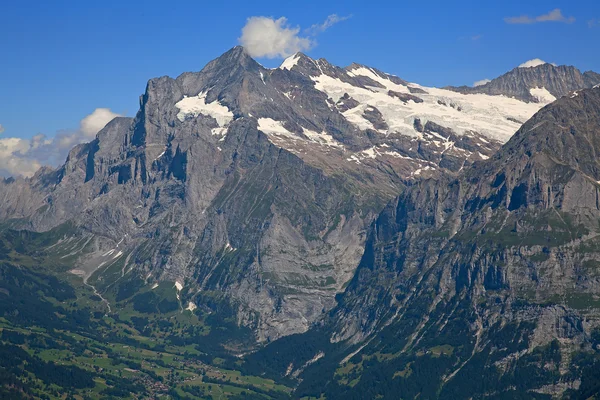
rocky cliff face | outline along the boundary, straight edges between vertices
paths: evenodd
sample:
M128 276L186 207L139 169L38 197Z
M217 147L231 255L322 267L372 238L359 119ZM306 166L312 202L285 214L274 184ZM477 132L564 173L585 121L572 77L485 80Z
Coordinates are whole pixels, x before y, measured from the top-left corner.
M591 88L596 85L600 84L600 75L592 71L583 72L572 66L558 66L548 63L544 63L533 67L518 67L499 77L483 85L474 87L448 87L448 89L463 93L482 93L490 95L502 95L522 100L528 102L545 102L549 99L556 99L570 94L575 91L586 88Z
M457 178L431 179L413 185L385 208L372 226L358 271L327 321L314 330L329 339L321 342L317 335L303 337L311 353L324 352L317 365L302 369L303 359L296 354L287 360L304 380L299 389L302 395L364 398L402 393L402 397L447 398L480 398L493 395L497 398L538 398L576 395L585 368L594 359L600 323L600 250L598 246L600 211L600 89L587 89L548 105L527 122L496 155L463 171ZM276 358L286 360L281 350Z
M29 180L11 179L0 182L1 218L9 226L37 231L60 230L64 242L82 243L69 250L69 256L80 256L75 269L111 301L127 302L119 293L147 290L157 281L176 281L182 308L190 303L210 309L210 304L226 303L233 309L237 323L252 328L260 341L305 331L335 305L335 297L351 279L363 253L367 227L386 203L417 179L455 173L477 161L487 159L514 131L542 105L497 96L469 95L412 84L372 68L354 64L344 69L297 53L276 69L266 69L252 59L238 46L207 65L201 72L150 79L135 118L117 118L106 126L93 142L75 147L59 170L42 170ZM350 331L339 338L354 336Z

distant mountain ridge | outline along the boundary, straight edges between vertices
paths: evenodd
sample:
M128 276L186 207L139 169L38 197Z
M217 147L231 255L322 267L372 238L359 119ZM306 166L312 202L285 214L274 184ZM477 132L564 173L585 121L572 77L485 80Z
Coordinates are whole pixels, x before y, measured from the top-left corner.
M577 67L563 65L559 66L548 63L544 63L530 67L518 67L482 85L474 87L463 86L457 87L448 86L447 89L467 94L480 93L492 95L503 95L516 98L528 102L538 102L543 101L543 96L549 94L555 98L559 98L580 89L591 88L596 85L600 84L600 74L592 71L581 72ZM539 92L544 88L548 93Z

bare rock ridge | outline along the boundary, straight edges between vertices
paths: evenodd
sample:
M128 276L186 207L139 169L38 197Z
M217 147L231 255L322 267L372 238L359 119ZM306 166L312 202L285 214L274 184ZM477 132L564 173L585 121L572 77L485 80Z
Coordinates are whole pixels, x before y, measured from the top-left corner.
M185 73L176 78L164 77L149 80L136 117L113 119L90 143L76 146L58 170L42 169L31 179L7 179L0 183L0 217L7 227L37 231L54 230L68 237L84 238L78 268L105 297L126 304L137 290L143 291L160 281L179 282L181 302L191 302L208 309L225 304L233 310L237 324L251 328L260 342L305 331L336 305L336 295L342 292L353 277L364 250L368 226L388 201L421 178L451 176L479 161L488 160L507 139L547 102L532 103L488 94L467 95L449 90L424 87L358 64L343 69L299 53L289 58L277 69L266 69L237 46L208 64L199 72Z

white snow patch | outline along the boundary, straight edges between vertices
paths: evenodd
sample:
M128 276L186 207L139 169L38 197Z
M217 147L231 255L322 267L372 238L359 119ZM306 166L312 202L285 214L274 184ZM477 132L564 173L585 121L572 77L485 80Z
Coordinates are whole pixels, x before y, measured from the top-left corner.
M310 141L315 143L339 148L343 149L344 148L343 144L342 144L337 141L329 134L325 132L317 133L317 132L306 129L303 128L303 133Z
M389 148L389 145L385 144L378 146L374 146L368 149L353 154L345 160L355 162L360 165L362 160L369 159L374 159L378 157L385 156L390 156L399 159L404 159L414 161L414 159L410 157L404 156L397 152L385 148Z
M155 283L152 287L151 289L154 290L155 289L160 285L157 283Z
M284 127L282 122L269 118L259 118L257 122L258 122L258 129L267 134L281 135L288 136L295 138L299 138L292 132L291 132Z
M285 59L279 67L279 69L284 69L291 70L297 63L300 59L300 57L298 53L295 54Z
M235 251L236 249L232 247L230 243L228 241L225 246L225 250L228 251Z
M527 120L551 99L546 97L541 103L528 103L504 96L492 96L484 94L463 94L443 89L425 87L410 82L411 87L424 89L427 93L413 94L423 100L422 104L413 101L405 102L388 94L389 90L402 93L410 93L407 86L395 84L388 79L380 76L368 68L361 67L351 70L349 74L355 76L367 76L381 84L386 88L361 88L324 74L311 78L315 83L315 88L327 94L335 103L346 93L360 103L358 106L343 113L347 120L361 130L374 129L373 124L364 117L364 111L370 106L378 109L389 128L378 132L386 135L397 133L418 138L423 135L414 129L414 120L418 117L422 123L430 121L452 129L459 135L468 135L473 131L478 132L487 137L504 142L508 140L521 125L508 119L509 118L521 121Z
M163 156L166 152L166 150L164 151L158 155L155 159L156 160L157 160Z
M175 282L175 286L177 290L177 291L181 291L183 289L183 285L178 281Z
M374 159L375 158L380 154L376 151L375 147L368 149L361 152L365 157Z
M218 127L220 128L215 128L211 129L211 132L213 136L223 136L223 138L226 134L228 129L227 127Z
M115 259L123 255L123 251L119 251L113 258Z
M266 85L263 73L262 71L259 71L261 79L263 83L264 84Z
M286 138L295 141L309 142L325 146L328 146L343 149L343 145L337 141L329 134L325 132L320 133L303 128L303 137L288 130L283 126L283 122L274 120L270 118L258 118L258 129L260 130L272 138L274 137L279 138Z
M186 310L191 311L193 312L197 307L194 303L190 301L187 306Z
M542 87L537 87L539 88L531 88L530 90L530 94L534 97L541 103L545 103L547 104L552 102L556 100L556 99L546 88Z
M353 161L357 163L355 164L361 164L360 159L354 154L352 154L348 159L347 157L347 161Z
M188 114L196 117L201 114L212 117L216 120L218 125L222 127L228 124L233 118L233 114L228 107L222 104L217 100L210 103L206 103L207 92L202 92L196 96L192 97L183 96L185 97L174 105L181 111L177 115L178 119L183 122Z
M384 76L381 76L371 69L364 67L355 68L348 72L348 75L355 77L358 76L364 76L370 78L384 86L386 89L391 90L398 92L405 93L410 93L408 87L404 85L398 85L393 82L388 78ZM375 90L382 90L379 88L372 88Z

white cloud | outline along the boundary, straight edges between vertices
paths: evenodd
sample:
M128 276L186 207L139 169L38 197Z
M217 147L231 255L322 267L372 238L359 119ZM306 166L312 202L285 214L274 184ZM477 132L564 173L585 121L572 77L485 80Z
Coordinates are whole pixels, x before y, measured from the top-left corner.
M0 138L0 175L7 176L31 176L43 165L57 166L64 162L69 151L75 145L93 140L95 136L106 124L119 115L106 108L99 108L81 120L79 129L70 131L59 131L54 137L49 138L43 134L34 135L31 139L11 138Z
M330 14L323 23L319 24L313 24L310 28L306 29L306 32L312 35L316 35L325 31L332 26L340 22L350 19L353 15L344 16L340 16L336 14Z
M113 112L107 108L97 108L89 115L83 118L80 123L80 130L84 135L90 139L93 139L98 132L109 122L119 115Z
M1 123L0 125L0 134L4 132L5 130L5 129Z
M473 83L474 88L475 87L484 85L492 81L489 79L483 79L478 81L477 81Z
M571 16L567 17L563 15L561 10L557 8L545 14L533 17L527 15L523 15L514 17L510 17L504 18L504 21L509 24L532 24L542 22L556 22L567 23L569 24L575 22L575 17Z
M274 58L279 57L284 58L301 51L310 50L315 44L310 38L298 36L300 29L299 27L290 27L285 16L277 19L259 16L248 18L246 25L242 29L242 36L238 39L240 43L252 57L261 57Z
M28 159L25 155L30 150L30 141L26 139L14 138L2 138L0 141L0 174L7 176L14 175L32 176L41 166L41 164L35 160Z
M286 58L298 52L310 50L316 45L315 37L336 24L352 17L352 15L344 16L340 16L336 14L330 14L323 23L315 24L304 30L305 37L300 36L300 27L293 27L288 24L287 18L283 17L276 19L270 17L256 16L248 18L246 24L242 29L242 35L238 39L239 43L244 47L250 56L259 58L263 57L270 58Z
M526 61L518 66L520 68L527 68L534 67L545 64L549 64L548 63L538 58L537 58ZM549 63L552 64L554 66L558 66L554 63Z

